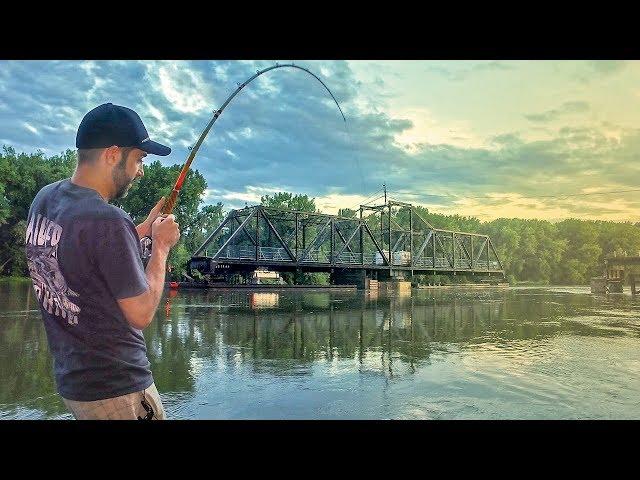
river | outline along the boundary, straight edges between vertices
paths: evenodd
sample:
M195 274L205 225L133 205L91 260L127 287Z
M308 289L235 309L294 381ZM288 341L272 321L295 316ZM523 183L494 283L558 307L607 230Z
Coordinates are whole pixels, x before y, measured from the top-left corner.
M437 289L388 294L362 292L316 291L252 292L240 291L182 290L169 299L166 291L153 323L144 332L154 378L169 418L179 419L640 419L640 300L627 295L591 295L588 287L516 287L507 289ZM31 283L0 282L0 419L72 419L55 390L50 353Z

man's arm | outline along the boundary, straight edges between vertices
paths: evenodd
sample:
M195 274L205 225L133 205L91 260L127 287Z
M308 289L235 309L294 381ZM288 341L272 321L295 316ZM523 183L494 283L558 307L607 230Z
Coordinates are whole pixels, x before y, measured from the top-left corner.
M144 293L135 297L128 298L117 300L127 320L133 327L141 330L147 327L152 321L161 298L164 289L164 285L166 270L166 264L169 252L168 248L154 244L152 250L150 259L145 271L147 280L150 288Z
M152 232L153 246L150 259L145 272L149 288L141 294L133 297L118 299L118 303L127 320L133 327L141 330L147 327L152 321L161 298L164 287L167 260L170 249L178 240L180 236L178 226L173 215L169 215L165 218L158 218L152 225Z

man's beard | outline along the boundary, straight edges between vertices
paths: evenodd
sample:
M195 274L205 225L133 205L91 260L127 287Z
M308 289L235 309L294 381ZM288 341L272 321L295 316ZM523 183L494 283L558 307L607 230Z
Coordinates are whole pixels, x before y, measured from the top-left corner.
M120 199L126 197L129 189L135 179L129 179L126 174L126 157L119 162L119 163L113 171L112 174L112 178L117 188L116 194L114 195L114 199Z

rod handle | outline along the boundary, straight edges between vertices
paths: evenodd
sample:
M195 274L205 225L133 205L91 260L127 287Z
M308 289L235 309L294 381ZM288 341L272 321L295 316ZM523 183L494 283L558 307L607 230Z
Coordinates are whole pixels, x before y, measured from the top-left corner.
M179 193L178 189L174 188L171 193L168 197L164 204L162 208L162 213L166 215L171 214L175 205Z

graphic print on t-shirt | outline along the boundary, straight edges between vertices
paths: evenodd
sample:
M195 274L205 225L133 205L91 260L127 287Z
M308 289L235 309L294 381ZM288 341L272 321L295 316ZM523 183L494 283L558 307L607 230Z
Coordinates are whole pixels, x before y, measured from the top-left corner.
M69 297L79 297L78 293L69 288L60 270L57 257L58 245L62 235L62 227L58 224L41 215L31 215L27 228L25 240L27 261L29 270L37 297L47 312L67 320L68 324L77 325L80 308L69 299Z

